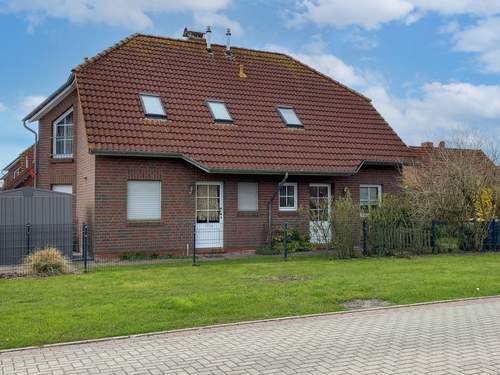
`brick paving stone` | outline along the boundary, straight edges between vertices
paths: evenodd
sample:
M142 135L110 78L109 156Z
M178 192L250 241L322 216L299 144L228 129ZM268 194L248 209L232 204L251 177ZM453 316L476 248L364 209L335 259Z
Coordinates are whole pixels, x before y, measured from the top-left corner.
M88 343L0 353L0 375L45 374L49 375L70 374L197 374L204 375L227 374L243 375L270 374L445 374L449 375L500 374L500 298L463 301L377 310L236 325Z

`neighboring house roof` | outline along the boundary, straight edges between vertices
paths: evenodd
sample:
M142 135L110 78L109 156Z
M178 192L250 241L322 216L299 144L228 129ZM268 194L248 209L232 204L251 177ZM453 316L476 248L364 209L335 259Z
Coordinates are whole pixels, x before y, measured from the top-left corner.
M415 160L425 164L427 158L438 152L440 157L448 157L455 160L459 160L461 158L466 158L471 161L475 161L478 163L485 163L484 165L494 166L493 161L485 154L483 150L479 149L453 148L447 147L443 141L436 147L434 146L432 142L425 142L420 145L422 146L409 146L409 147L413 154Z
M93 58L87 60L73 71L80 99L91 152L98 154L127 154L164 157L181 157L209 172L272 173L353 174L365 163L395 164L411 157L411 152L365 97L284 54L232 47L232 58L227 58L224 52L225 46L212 45L213 55L208 54L204 41L182 40L135 34ZM159 94L169 118L164 121L145 118L139 96L140 92ZM225 101L233 120L233 124L215 124L205 102L209 99ZM292 106L303 124L303 129L293 129L285 127L277 111L279 105Z
M0 177L3 181L3 189L12 189L22 185L23 183L31 177L31 173L30 169L32 168L34 164L33 155L34 145L31 145L20 153L19 156L2 169L3 174L4 175ZM14 171L19 168L19 174L14 176ZM28 159L28 168L24 163L27 157Z

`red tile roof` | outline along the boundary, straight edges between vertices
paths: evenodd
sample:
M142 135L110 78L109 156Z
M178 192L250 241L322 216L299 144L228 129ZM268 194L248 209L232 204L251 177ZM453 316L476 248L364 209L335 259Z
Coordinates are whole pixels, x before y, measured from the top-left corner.
M444 146L433 146L431 142L430 145L424 146L408 146L413 155L414 160L423 164L429 163L432 157L436 158L456 160L465 159L475 162L479 165L481 164L489 166L494 166L494 162L485 154L483 150L479 149L456 148L452 148Z
M366 98L290 57L283 54L237 48L232 48L232 60L225 57L224 46L212 45L213 56L209 55L203 41L188 41L136 34L82 64L74 70L86 126L90 150L94 152L129 152L155 154L179 154L213 171L217 170L307 173L353 173L364 161L383 162L398 162L411 156L411 152ZM145 119L139 96L143 92L159 94L169 117L166 121ZM205 103L207 99L224 100L234 121L233 124L215 124ZM276 109L278 105L292 106L303 124L303 129L293 129L285 127ZM247 78L240 78L241 65Z

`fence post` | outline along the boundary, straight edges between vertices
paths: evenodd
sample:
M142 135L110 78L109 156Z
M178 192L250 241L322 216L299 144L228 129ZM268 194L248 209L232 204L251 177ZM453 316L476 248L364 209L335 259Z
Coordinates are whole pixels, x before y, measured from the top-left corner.
M286 222L283 224L284 236L284 243L283 241L284 249L284 260L287 261L288 257L288 222Z
M366 219L363 219L362 225L363 239L363 256L368 256L368 223Z
M493 219L491 225L492 235L492 239L491 250L496 251L497 251L499 243L498 235L497 230L497 224L496 219Z
M26 255L29 255L31 246L30 240L31 234L31 224L27 223L25 227L26 247Z
M193 223L193 247L192 262L192 266L197 266L196 259L196 223Z
M433 219L431 223L431 242L432 252L433 254L437 254L437 224L436 220Z
M84 223L83 222L82 229L82 254L84 265L84 271L87 272L88 268L88 225Z

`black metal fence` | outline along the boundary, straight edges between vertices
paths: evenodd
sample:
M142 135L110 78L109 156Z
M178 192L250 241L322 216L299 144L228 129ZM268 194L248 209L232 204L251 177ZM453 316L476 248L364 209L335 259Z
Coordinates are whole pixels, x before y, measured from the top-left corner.
M436 221L408 224L375 224L366 219L361 218L342 223L336 223L336 227L325 227L326 236L314 236L285 223L274 230L269 242L254 247L257 254L269 254L280 255L286 260L293 255L314 252L332 254L339 258L370 256L400 256L480 251L500 251L500 221L494 220L488 223L467 222L462 225L452 225ZM192 242L187 252L181 253L163 253L136 251L127 251L104 257L92 250L93 234L87 224L77 225L54 224L48 225L0 225L0 277L19 276L48 272L59 273L59 266L63 272L81 272L126 265L141 265L178 261L191 262L194 266L207 259L227 257L222 226L202 226L192 223ZM56 249L60 258L39 259L33 255L44 249ZM478 236L477 225L485 230Z

